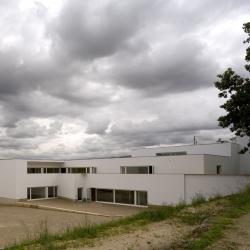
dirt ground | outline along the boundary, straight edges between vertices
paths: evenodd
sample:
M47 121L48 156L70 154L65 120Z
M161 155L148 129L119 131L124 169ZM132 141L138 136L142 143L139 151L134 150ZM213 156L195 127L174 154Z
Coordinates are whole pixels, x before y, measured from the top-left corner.
M174 220L166 220L166 221L154 223L148 225L144 228L131 233L113 236L107 238L101 239L96 240L91 246L80 247L80 246L73 248L66 248L73 250L73 249L92 250L138 250L161 249L166 249L168 245L182 237L185 234L189 233L195 227L182 224Z
M250 248L250 213L248 214L243 216L235 220L234 224L230 230L225 231L224 237L213 245L210 249L216 249L220 250L225 249L229 250L230 249L245 250L249 250Z
M116 215L126 216L134 214L142 210L141 208L124 206L119 206L110 204L94 203L96 202L88 203L76 202L60 199L54 199L50 200L31 201L32 204L37 204L56 207L102 214L111 215L110 217L97 216L80 214L57 211L45 210L41 209L20 207L4 205L0 205L0 248L14 242L30 237L32 238L40 232L47 225L49 232L63 232L68 228L73 226L100 223L115 219L113 216Z
M82 224L96 223L100 223L113 219L106 217L85 215L79 214L69 213L54 211L45 210L30 208L17 207L13 206L0 205L0 248L5 246L16 241L19 241L28 237L33 237L43 229L47 225L49 231L54 232L61 232L69 227L76 226Z

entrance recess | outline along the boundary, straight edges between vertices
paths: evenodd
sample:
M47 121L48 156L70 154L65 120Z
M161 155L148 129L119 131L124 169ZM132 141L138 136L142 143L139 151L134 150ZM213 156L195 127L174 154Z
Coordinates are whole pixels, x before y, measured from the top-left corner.
M82 200L82 198L83 188L78 188L77 191L77 198L78 200Z

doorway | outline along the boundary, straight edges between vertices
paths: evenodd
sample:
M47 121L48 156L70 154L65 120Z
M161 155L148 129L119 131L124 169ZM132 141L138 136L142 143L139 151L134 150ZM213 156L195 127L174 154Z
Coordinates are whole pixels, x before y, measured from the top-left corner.
M82 200L82 198L83 188L78 188L77 191L77 198L78 200Z
M91 201L96 201L96 189L95 188L91 188Z

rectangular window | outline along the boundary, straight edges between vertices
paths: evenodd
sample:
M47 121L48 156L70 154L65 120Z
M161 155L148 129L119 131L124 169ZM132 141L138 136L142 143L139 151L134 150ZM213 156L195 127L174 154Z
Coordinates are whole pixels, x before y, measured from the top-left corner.
M120 167L120 170L121 174L126 174L126 167Z
M115 190L115 201L116 203L129 204L134 204L134 191L120 190Z
M47 173L60 173L60 168L47 168Z
M156 156L174 156L183 155L187 155L187 152L185 151L178 151L180 152L176 151L178 152L164 152L156 153Z
M61 168L61 173L66 173L66 168Z
M27 188L27 199L30 199L31 197L31 189L29 188Z
M145 191L136 191L136 204L138 205L147 206L147 192Z
M110 202L114 202L113 197L113 190L111 189L98 189L96 190L97 194L97 201Z
M27 173L30 174L36 174L41 173L41 168L27 168Z
M46 198L46 187L33 187L31 188L30 189L31 195L31 199L39 199Z
M97 173L97 168L96 167L92 167L92 173L95 174Z
M222 166L221 165L217 165L216 168L216 170L217 174L221 174L221 170Z
M70 173L77 174L81 174L90 173L90 167L84 167L80 168L71 168L71 169Z
M83 168L71 168L71 173L76 174L86 173L85 169Z
M49 187L48 188L48 198L58 197L57 196L57 191L56 193L57 187L55 186L51 186Z
M120 173L123 174L153 174L153 166L121 166L120 169Z

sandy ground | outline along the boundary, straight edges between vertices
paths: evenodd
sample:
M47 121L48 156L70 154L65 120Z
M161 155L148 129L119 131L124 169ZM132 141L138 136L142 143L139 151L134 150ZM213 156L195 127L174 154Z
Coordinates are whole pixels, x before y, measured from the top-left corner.
M90 202L78 202L62 199L51 199L49 200L36 200L26 202L28 203L56 207L68 209L77 210L95 213L99 213L114 216L112 215L128 216L136 213L141 211L146 208L118 205L108 204L104 203Z
M238 219L235 220L233 227L229 230L225 231L224 237L213 245L210 249L216 249L220 250L229 249L250 250L250 213L248 214L243 216Z
M100 223L115 219L111 217L96 216L64 212L39 209L2 205L0 205L0 248L9 244L29 237L33 237L36 235L47 225L50 232L63 232L68 228L73 226ZM32 203L57 207L78 210L107 214L111 215L119 215L126 216L134 214L142 210L140 208L97 203L89 203L75 202L59 199L50 200L32 201Z
M16 241L19 241L28 237L33 237L39 232L47 225L49 231L54 232L63 232L66 228L82 224L93 223L99 223L111 220L111 218L104 217L98 216L89 216L78 214L61 212L28 208L0 205L0 248Z
M138 250L161 249L167 249L168 245L177 240L182 238L184 234L190 233L192 229L193 231L194 226L185 225L173 220L166 220L166 221L154 223L148 225L144 228L131 233L113 236L106 238L97 240L90 246L80 247L80 246L73 248L67 248L71 250L75 249L90 250Z

